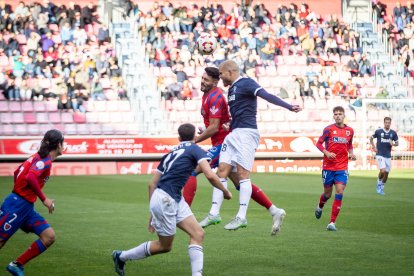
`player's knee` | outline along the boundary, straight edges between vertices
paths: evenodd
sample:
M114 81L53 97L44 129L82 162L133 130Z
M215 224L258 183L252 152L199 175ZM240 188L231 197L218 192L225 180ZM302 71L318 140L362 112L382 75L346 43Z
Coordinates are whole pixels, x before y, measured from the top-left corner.
M380 173L383 174L387 173L385 167L384 169L380 169Z
M52 245L55 242L56 236L54 231L51 227L43 232L42 233L40 237L41 240L46 247L48 247Z
M200 229L196 230L195 234L194 235L193 239L200 243L202 243L204 239L205 235L205 231L200 227Z

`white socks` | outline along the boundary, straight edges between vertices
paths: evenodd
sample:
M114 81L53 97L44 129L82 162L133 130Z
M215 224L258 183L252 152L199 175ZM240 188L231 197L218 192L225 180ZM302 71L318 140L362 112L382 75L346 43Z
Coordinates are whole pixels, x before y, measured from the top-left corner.
M279 209L274 205L272 203L272 205L268 210L272 216L276 215L277 214Z
M239 211L237 217L244 219L246 218L247 210L250 199L251 198L252 190L251 180L249 179L245 179L240 181L240 185L239 204L240 202Z
M126 251L122 251L122 252L119 258L120 258L120 260L124 262L126 261L143 259L147 257L151 256L150 249L151 240L147 242L145 242L136 247Z
M203 250L202 246L191 244L190 244L188 248L188 252L190 259L191 266L192 276L200 276L202 275L203 267Z
M211 209L209 213L211 216L215 216L219 214L222 203L224 199L223 192L220 190L216 188L213 189L212 198L212 204ZM220 180L224 187L227 188L227 179L225 178L220 178Z

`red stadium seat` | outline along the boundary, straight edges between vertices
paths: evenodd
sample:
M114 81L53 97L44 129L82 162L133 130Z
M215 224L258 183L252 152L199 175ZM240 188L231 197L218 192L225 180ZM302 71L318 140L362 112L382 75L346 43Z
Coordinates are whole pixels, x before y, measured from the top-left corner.
M24 118L23 113L12 113L12 121L10 122L15 123L24 123Z
M86 113L86 122L91 123L97 123L98 121L98 114L94 112L90 112Z
M98 116L98 122L101 123L106 123L110 122L110 114L107 112L100 112Z
M39 125L38 124L34 124L29 126L28 125L27 131L28 135L39 135L41 134L41 130Z
M101 125L99 124L88 124L88 129L89 127L90 134L97 135L98 135L102 134L101 127Z
M42 124L38 125L40 126L40 135L44 135L47 131L51 129L53 127L49 124Z
M34 110L33 105L31 101L25 101L21 103L21 107L22 111L27 112L33 112Z
M46 104L46 107L49 112L53 112L58 111L57 105L57 101L53 100L52 101L48 101Z
M27 130L26 125L22 124L16 124L14 125L15 127L14 131L15 135L23 136L27 135Z
M94 109L95 111L99 111L102 112L107 111L106 105L106 101L95 101L94 104Z
M12 101L10 102L9 103L9 110L13 112L20 112L21 110L21 106L20 102Z
M64 127L64 134L71 135L76 135L77 133L76 125L74 124L65 124Z
M276 66L266 66L266 74L269 76L275 76L277 75L277 71Z
M118 112L113 112L111 113L110 114L110 122L114 124L116 123L120 123L123 122L122 114ZM120 125L122 125L121 123Z
M62 123L69 124L73 123L74 121L73 122L73 117L72 113L64 112L62 112L61 115L61 119Z
M80 124L84 124L86 121L86 117L85 113L76 112L74 113L73 114L73 121L76 123Z
M82 135L86 135L90 134L89 125L87 124L78 124L77 127L77 133Z
M107 104L107 111L112 111L110 112L117 111L118 111L118 101L108 101Z
M59 123L61 122L60 113L56 112L53 112L49 113L49 121L52 123Z
M39 123L48 123L49 121L48 114L46 113L40 112L42 113L36 113L36 121Z
M1 124L0 125L0 135L3 136L10 136L14 135L14 128L12 124L7 124L3 123Z
M36 102L38 101L34 102L34 111L39 112L46 111L46 103L42 101Z
M7 101L0 101L0 112L8 112L9 110L9 102ZM1 92L0 94L2 94Z
M36 116L34 113L25 113L23 114L24 120L24 122L27 124L33 124L37 123Z
M104 134L111 135L115 134L115 131L112 125L108 124L103 124L102 127L102 133Z

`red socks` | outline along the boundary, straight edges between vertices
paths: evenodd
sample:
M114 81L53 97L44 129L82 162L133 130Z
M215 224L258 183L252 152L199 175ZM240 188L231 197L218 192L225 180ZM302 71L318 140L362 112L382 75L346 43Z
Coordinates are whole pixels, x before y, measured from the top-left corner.
M192 175L191 175L187 181L183 189L183 195L184 199L190 207L195 196L195 195L197 188L197 177Z
M259 187L252 183L252 191L251 198L259 204L267 209L268 209L272 206L272 202L270 200L267 196Z
M336 220L341 208L342 202L342 194L336 194L335 197L335 199L332 206L331 221L335 223Z
M325 204L329 198L326 197L324 193L320 196L319 207L319 208L323 208Z
M21 255L17 258L16 262L21 265L24 265L32 259L39 255L47 249L40 240L41 239L38 239Z

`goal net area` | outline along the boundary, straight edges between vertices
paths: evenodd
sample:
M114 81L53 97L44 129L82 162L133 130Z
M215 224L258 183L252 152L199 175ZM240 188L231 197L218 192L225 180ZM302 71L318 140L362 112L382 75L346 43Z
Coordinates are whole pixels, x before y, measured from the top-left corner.
M384 118L389 117L392 119L391 128L397 132L399 139L399 146L392 148L392 168L414 168L414 99L364 99L362 102L362 107L356 111L357 120L362 136L360 139L362 146L358 155L361 157L362 164L362 169L377 169L377 164L375 158L375 153L372 149L369 139L378 128L384 128Z

